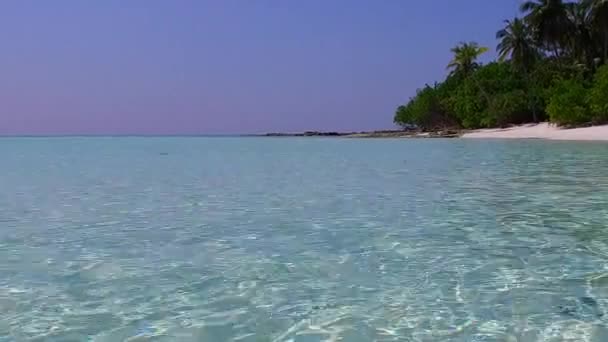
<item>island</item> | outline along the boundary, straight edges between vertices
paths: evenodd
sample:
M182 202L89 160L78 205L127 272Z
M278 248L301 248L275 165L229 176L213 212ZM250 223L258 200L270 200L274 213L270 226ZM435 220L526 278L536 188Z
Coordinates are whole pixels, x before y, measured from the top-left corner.
M448 75L443 81L424 85L404 104L398 107L394 116L394 123L401 126L415 126L425 131L435 131L438 127L459 130L502 128L518 125L545 122L537 131L549 127L555 132L561 127L570 128L608 123L608 0L580 0L575 2L559 0L536 0L523 2L519 9L523 16L503 21L505 25L496 32L498 58L486 64L479 63L479 57L490 49L475 42L463 42L452 48L453 58L447 63Z
M395 111L393 121L401 129L382 131L358 132L334 132L270 133L263 135L270 137L340 137L363 138L449 138L457 137L474 138L530 138L572 140L608 140L608 42L608 0L534 0L523 2L518 9L523 16L505 20L503 27L496 32L497 46L497 59L485 64L479 61L480 57L491 49L474 42L461 42L451 49L453 57L447 64L448 73L444 80L425 85Z

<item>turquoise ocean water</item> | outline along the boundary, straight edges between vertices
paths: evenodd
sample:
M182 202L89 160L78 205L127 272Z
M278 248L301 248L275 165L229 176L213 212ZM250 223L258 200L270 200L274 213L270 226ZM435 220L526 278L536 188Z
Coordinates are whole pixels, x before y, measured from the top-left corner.
M385 140L269 138L4 138L0 141L0 341L241 341L245 342L390 341L608 341L608 145L599 143L461 140Z

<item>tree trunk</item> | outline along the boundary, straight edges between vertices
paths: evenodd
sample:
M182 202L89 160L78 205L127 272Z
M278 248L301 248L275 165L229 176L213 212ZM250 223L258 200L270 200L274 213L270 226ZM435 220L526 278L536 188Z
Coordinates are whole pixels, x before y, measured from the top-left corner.
M561 57L559 51L559 49L557 44L553 44L553 51L555 56L559 63Z
M531 85L531 78L527 68L526 69L525 66L523 71L526 84L528 91L529 95L531 92L531 99L528 104L532 112L532 119L534 123L538 123L538 118L536 110L536 94L530 91Z
M603 51L603 61L604 63L608 63L608 32L604 32L604 44Z
M476 79L475 83L478 88L480 91L482 95L485 99L489 107L490 103L491 100L489 96L485 90L477 80Z

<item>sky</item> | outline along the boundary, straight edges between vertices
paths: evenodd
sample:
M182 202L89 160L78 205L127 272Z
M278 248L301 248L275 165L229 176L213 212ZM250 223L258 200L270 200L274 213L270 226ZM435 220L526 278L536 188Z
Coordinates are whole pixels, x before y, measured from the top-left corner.
M309 131L356 131L394 128L392 118L396 107L405 102L424 84L441 80L447 72L445 67L451 58L450 48L461 41L476 41L491 48L484 61L495 59L495 34L505 20L516 16L519 0L131 0L82 1L78 0L36 1L32 0L4 0L0 4L0 135L127 134L218 134Z

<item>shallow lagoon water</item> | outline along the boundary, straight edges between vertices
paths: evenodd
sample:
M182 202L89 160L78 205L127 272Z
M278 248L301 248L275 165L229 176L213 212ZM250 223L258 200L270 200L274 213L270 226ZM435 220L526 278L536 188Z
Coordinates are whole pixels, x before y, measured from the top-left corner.
M295 341L608 341L608 144L536 141L299 139L295 138L4 138L0 141L0 341Z

